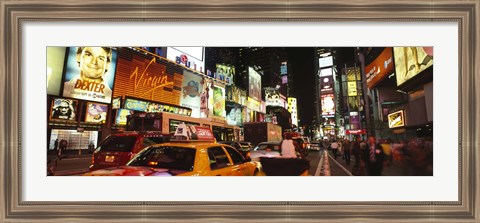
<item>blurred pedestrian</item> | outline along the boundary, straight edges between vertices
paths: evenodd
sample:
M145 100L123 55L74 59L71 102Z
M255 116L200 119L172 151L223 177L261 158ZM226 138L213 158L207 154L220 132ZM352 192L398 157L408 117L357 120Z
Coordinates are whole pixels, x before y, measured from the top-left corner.
M335 141L337 140L332 140L334 141L330 144L330 148L332 149L333 156L334 154L334 158L336 161L338 153L338 148L339 146L337 142Z
M63 140L60 140L58 154L58 158L61 160L63 157L66 151L65 151L67 147L68 143L65 139L61 139Z
M350 165L351 157L351 144L349 140L347 139L346 139L343 144L343 154L345 161L347 165Z
M59 144L58 138L57 138L54 143L54 149L52 149L56 152L58 148L58 144Z
M281 157L286 158L297 158L296 151L295 143L292 139L292 134L288 132L285 134L285 138L281 143Z
M368 138L368 142L367 147L364 154L365 155L364 160L365 158L366 167L368 175L373 176L381 176L382 170L383 170L384 154L382 147L377 143L376 142L375 137L371 136Z

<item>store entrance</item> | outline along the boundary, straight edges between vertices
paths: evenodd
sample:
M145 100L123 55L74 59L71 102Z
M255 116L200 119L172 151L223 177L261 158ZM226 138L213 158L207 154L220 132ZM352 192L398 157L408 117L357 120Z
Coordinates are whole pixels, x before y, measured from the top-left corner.
M95 149L97 145L98 135L98 131L87 131L79 132L76 130L52 129L50 137L49 147L48 148L49 152L52 151L57 150L61 140L67 140L67 147L63 154L87 154L93 151L91 149L89 152L89 144L92 143ZM57 144L55 141L58 139Z

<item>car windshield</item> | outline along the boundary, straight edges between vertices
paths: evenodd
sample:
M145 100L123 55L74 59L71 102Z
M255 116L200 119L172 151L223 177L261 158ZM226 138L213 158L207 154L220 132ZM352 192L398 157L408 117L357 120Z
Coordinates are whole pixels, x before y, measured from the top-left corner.
M155 168L162 168L178 170L191 171L193 170L196 151L195 149L181 147L169 146L159 146L157 147L152 147L138 154L126 165L131 166L143 166Z
M136 140L136 136L119 136L111 135L99 144L98 150L100 151L111 152L130 152L132 149Z
M250 144L252 143L244 142L240 142L240 144L242 147L243 148L249 148L254 147Z
M272 150L279 151L279 145L273 144L259 144L255 149L255 151L262 150L268 150L268 149Z

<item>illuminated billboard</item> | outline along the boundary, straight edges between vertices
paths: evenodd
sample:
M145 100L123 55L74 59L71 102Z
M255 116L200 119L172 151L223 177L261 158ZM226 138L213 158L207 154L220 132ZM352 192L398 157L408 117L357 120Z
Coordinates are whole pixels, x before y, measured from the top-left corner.
M261 100L261 76L251 67L248 68L249 72L249 83L248 96L255 99L259 101Z
M278 90L272 89L266 89L265 92L265 96L266 106L277 106L281 107L286 108L286 97L279 93Z
M133 112L133 111L126 109L119 109L118 111L117 109L117 114L115 120L115 124L120 125L126 125L127 121L127 116L134 113Z
M109 47L69 47L66 69L63 86L63 96L72 98L107 103L111 103L113 84L114 84L117 55L116 51Z
M335 112L334 94L325 94L323 95L321 95L321 102L322 112L322 116L329 117L334 116Z
M50 109L50 120L59 120L74 121L76 120L77 110L78 101L76 100L61 98L54 98Z
M324 77L320 78L321 84L320 83L321 92L324 93L331 93L333 90L333 86L334 82L333 81L333 77L331 76L327 76L329 77Z
M241 105L245 105L246 103L246 91L239 88L233 85L228 85L230 86L226 86L226 101L234 102Z
M117 52L119 56L117 64L118 68L115 75L114 97L118 97L129 96L141 99L176 105L180 105L180 99L182 91L183 69L181 69L176 65L159 59L150 55L139 54L128 48L119 48Z
M373 88L374 87L386 77L394 72L393 56L392 49L393 48L389 47L384 49L380 55L369 64L365 67L365 71L367 87L369 88Z
M119 109L121 106L121 97L115 97L117 98L113 98L112 101L112 109Z
M433 47L395 47L393 48L395 60L395 69L397 80L397 86L401 85L421 72L433 65Z
M85 122L90 123L105 123L107 114L108 106L107 104L103 104L88 102L87 104L86 111Z
M67 47L47 47L47 94L53 95L60 96L60 91L61 87L64 64L66 52Z
M225 89L219 86L218 86L213 85L213 86L214 87L210 88L209 97L209 107L213 108L209 110L211 111L210 115L221 117L225 117Z
M289 97L287 100L288 101L288 105L287 109L291 114L291 116L292 124L298 126L297 109L297 102L296 98Z
M242 106L239 105L231 102L226 102L225 111L226 109L226 120L229 125L243 126L243 111Z
M216 72L214 76L214 78L224 82L228 85L233 85L234 81L235 71L235 67L231 66L224 65L220 64L217 64L216 67Z
M328 56L328 57L319 58L319 66L320 68L325 67L333 66L333 58L332 56Z
M357 96L357 86L356 81L349 81L347 82L348 96Z
M389 128L393 128L405 126L405 119L403 110L401 110L396 112L395 112L388 115L388 120Z
M146 101L130 98L126 98L124 104L124 108L127 109L135 111L146 112L166 112L178 114L187 116L191 116L192 112L193 111L189 108L172 105Z
M205 47L167 47L167 59L175 62L176 63L186 67L192 69L201 73L206 73L204 72L205 62Z
M333 75L333 69L331 68L324 68L326 69L321 69L320 72L320 77L331 76Z
M283 62L282 63L280 69L280 74L283 75L287 75L288 71L287 66L287 61Z
M192 113L191 117L200 118L200 98L202 91L203 93L202 77L191 72L184 70L182 89L182 92L180 100L180 105L184 107L192 108Z

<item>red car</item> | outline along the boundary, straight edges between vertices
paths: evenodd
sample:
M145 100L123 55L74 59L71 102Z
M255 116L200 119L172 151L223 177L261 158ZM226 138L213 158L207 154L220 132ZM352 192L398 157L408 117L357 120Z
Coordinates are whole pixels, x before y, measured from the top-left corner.
M110 135L102 141L99 144L92 157L92 163L90 167L90 171L112 167L120 166L124 165L134 157L139 152L148 146L160 143L168 142L171 136L153 131L149 131L145 132L129 132L117 133Z

